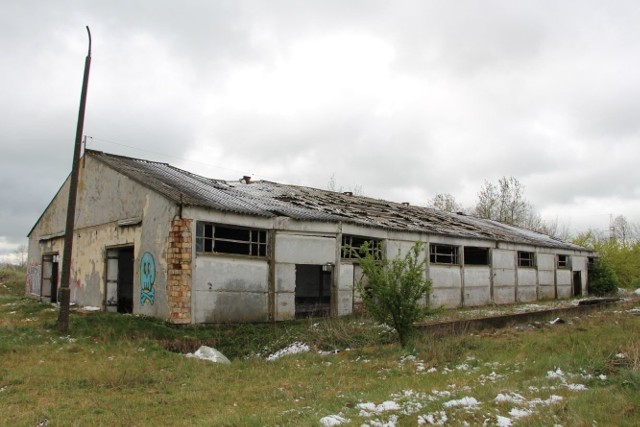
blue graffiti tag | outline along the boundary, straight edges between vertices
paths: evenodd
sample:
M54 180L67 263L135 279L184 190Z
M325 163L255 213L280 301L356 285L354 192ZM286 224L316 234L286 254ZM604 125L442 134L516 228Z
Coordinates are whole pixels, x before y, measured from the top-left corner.
M154 303L155 290L153 286L154 284L156 272L154 257L149 252L145 252L141 258L140 269L141 291L140 300L140 304L143 305L148 301L152 306Z

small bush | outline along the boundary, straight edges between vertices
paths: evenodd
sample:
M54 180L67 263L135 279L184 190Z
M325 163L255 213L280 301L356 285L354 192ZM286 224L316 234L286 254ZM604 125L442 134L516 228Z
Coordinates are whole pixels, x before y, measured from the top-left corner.
M615 272L611 266L607 262L602 259L597 259L593 265L589 268L589 293L600 296L617 292L620 285Z
M389 260L384 257L380 248L370 249L369 244L365 243L360 249L360 253L357 257L369 286L365 287L363 281L359 282L357 286L363 300L363 304L366 310L376 321L388 325L396 330L402 347L406 347L415 322L423 319L431 311L424 305L425 299L431 289L431 281L425 278L425 260L421 255L424 250L424 244L417 241L404 258L398 253L397 257Z

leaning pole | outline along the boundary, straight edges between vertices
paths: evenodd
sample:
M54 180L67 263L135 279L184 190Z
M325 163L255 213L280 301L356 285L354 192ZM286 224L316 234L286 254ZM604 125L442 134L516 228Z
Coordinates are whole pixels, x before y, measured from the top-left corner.
M81 150L81 142L83 133L86 101L90 67L91 59L91 35L88 25L86 28L89 42L87 55L85 61L84 73L77 125L70 182L67 213L65 231L61 278L61 286L59 290L59 294L60 310L57 325L58 332L66 333L69 329L70 292L71 270L71 260L75 220L76 202L79 172L79 166Z

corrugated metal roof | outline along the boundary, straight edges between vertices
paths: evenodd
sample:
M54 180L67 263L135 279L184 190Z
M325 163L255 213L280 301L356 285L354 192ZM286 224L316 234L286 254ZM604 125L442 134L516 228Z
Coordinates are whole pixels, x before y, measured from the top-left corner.
M268 217L283 216L301 220L351 223L364 226L403 231L421 232L456 237L488 240L574 250L586 250L581 247L543 234L489 220L394 202L306 187L281 184L268 181L257 181L249 183L209 179L180 169L164 163L113 155L87 149L86 154L98 159L117 171L149 187L178 203L182 201L184 205L205 207L227 212Z

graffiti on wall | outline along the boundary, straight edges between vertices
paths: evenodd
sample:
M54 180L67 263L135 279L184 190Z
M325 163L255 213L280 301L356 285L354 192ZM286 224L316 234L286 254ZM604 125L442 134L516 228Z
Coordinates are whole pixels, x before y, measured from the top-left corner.
M154 303L155 291L154 286L156 271L155 262L152 254L145 252L141 258L140 267L141 292L140 299L140 304L143 305L148 302L152 306Z

